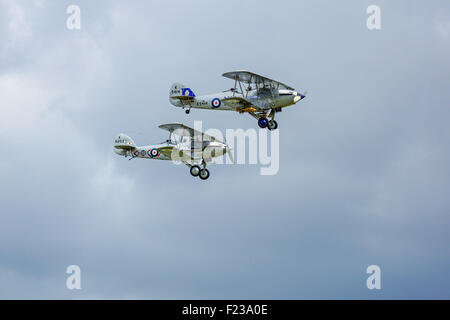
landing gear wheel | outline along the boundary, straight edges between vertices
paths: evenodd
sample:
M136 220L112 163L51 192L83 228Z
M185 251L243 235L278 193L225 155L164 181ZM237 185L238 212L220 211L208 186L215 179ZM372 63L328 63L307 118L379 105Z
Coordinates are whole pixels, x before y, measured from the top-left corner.
M190 112L190 109L186 109L185 112L187 114L191 113Z
M199 176L202 180L205 180L209 178L210 174L208 169L204 169L200 171Z
M278 127L278 123L274 120L270 120L268 123L267 129L268 128L270 130L276 130Z
M191 167L190 170L190 174L193 176L197 176L199 175L201 170L199 166L195 165Z
M258 122L258 126L261 128L266 128L268 125L268 121L266 117L263 117L259 119Z

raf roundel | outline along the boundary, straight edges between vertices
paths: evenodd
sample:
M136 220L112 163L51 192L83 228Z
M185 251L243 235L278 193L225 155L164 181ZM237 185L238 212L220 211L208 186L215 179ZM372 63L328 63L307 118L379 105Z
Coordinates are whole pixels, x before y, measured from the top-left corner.
M214 98L211 102L212 108L219 108L221 105L221 100L217 98Z
M152 157L157 157L161 154L160 153L156 148L154 148L150 150L149 149L148 154Z

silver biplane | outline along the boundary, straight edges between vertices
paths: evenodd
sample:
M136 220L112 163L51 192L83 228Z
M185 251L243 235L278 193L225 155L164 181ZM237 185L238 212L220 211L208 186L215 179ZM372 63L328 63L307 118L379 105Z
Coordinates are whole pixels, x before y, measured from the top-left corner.
M240 113L248 113L258 120L259 127L274 130L278 128L278 124L275 120L275 114L282 111L282 108L293 105L305 98L305 93L300 93L293 88L282 83L259 75L248 71L235 71L222 74L225 77L234 80L234 87L228 90L218 93L199 96L196 96L192 90L181 83L174 83L171 88L169 94L169 100L172 105L185 109L186 114L189 114L191 108L236 111Z
M214 137L179 123L162 124L158 127L169 132L169 138L158 145L137 146L134 142L128 135L121 133L115 139L113 151L118 154L125 157L130 157L129 161L135 158L166 160L181 161L189 167L192 176L198 176L203 180L208 179L210 175L209 171L206 167L206 164L211 162L213 158L223 156L226 152L233 163L231 148Z

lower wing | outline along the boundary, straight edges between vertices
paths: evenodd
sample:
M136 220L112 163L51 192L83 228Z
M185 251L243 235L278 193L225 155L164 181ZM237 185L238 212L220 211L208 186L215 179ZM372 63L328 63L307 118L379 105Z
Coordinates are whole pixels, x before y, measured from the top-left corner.
M264 106L257 103L257 101L251 101L247 99L240 97L229 97L231 98L226 98L222 99L223 103L236 109L236 111L241 112L239 113L250 112L255 112L260 111L264 109Z

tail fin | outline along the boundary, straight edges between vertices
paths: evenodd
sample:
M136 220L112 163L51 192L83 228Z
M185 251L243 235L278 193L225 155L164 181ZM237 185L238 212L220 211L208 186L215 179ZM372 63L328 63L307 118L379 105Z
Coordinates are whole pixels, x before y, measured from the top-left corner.
M195 93L189 88L184 85L184 84L176 82L172 85L170 90L169 93L169 99L172 104L176 106L180 106L184 104L192 102L195 98Z
M113 151L114 149L114 152L120 155L125 156L128 154L128 151L132 151L136 148L136 144L134 142L128 135L121 133L115 138L114 146Z

